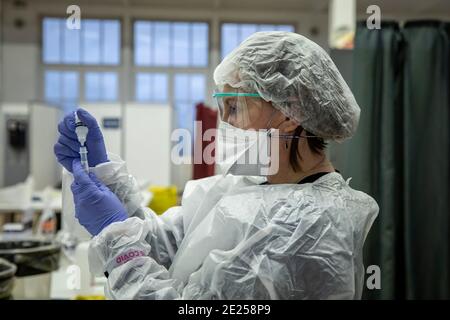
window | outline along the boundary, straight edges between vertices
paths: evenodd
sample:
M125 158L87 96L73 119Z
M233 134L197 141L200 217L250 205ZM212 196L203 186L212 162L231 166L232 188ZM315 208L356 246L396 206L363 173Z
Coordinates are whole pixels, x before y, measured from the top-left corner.
M115 101L119 100L119 76L121 40L121 25L119 20L105 19L82 19L80 29L67 29L66 24L66 18L45 17L42 22L42 56L44 79L44 99L52 103L58 104L68 111L76 107L79 100L92 102ZM101 68L102 71L92 70Z
M134 61L136 66L162 66L185 67L207 67L208 63L208 24L200 22L175 22L153 21L136 21L134 24Z
M113 72L85 72L85 97L86 101L117 101L118 83L117 74Z
M168 103L168 75L164 73L136 73L136 79L135 96L137 101L141 102L145 102Z
M172 105L174 109L175 124L176 128L184 128L193 133L195 117L195 107L197 103L205 101L207 87L206 83L209 71L209 25L204 22L182 22L168 21L136 20L134 24L134 66L135 74L134 99L139 102L164 103ZM189 154L190 150L183 150L181 154Z
M174 75L174 105L176 113L176 117L177 127L187 129L191 132L191 136L192 138L194 133L195 111L196 104L205 100L206 78L204 74L189 74L179 73ZM181 149L179 155L182 156L191 152L193 150L187 150ZM184 147L183 141L183 137L180 137L180 142Z
M78 73L69 71L46 71L45 76L46 89L45 94L46 99L51 101L68 100L76 100L78 97Z
M79 75L77 72L69 71L59 71L49 70L45 72L44 82L45 84L45 100L52 103L60 103L63 107L76 106L78 100L79 94Z
M193 132L193 127L195 119L195 108L196 104L205 100L206 82L206 78L204 74L186 74L180 73L175 75L174 80L174 103L177 116L177 123L179 128L185 128Z
M295 30L294 25L284 25L262 24L249 24L245 23L241 24L235 23L224 23L221 27L221 53L222 59L243 41L251 35L256 32L263 31L283 31L294 32Z
M102 65L118 65L120 62L120 22L116 20L82 19L80 30L66 28L66 19L60 18L43 18L43 62L46 64L82 64L87 65L91 64Z

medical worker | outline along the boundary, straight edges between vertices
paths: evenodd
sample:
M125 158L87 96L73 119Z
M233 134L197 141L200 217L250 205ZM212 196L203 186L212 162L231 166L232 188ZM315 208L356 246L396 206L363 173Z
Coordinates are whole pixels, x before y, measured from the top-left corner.
M106 152L102 134L96 120L84 109L77 110L80 119L89 129L87 143L90 174L84 171L79 160L79 145L75 133L74 114L67 115L59 125L60 137L54 148L57 159L74 177L72 188L77 219L93 236L89 250L90 271L107 276L106 297L114 299L361 299L364 279L363 244L378 211L377 203L367 194L353 189L328 160L325 152L326 142L332 140L341 141L352 136L357 128L360 110L350 90L327 53L315 43L298 34L286 32L258 32L248 38L219 64L214 73L217 90L214 94L220 111L219 133L231 130L238 135L257 130L270 139L277 139L277 149L270 156L278 161L277 170L261 178L261 167L240 165L233 159L224 168L225 174L188 182L185 187L181 205L170 209L160 216L140 204L139 190L134 178L127 173L125 164L120 158ZM218 152L236 142L218 139Z

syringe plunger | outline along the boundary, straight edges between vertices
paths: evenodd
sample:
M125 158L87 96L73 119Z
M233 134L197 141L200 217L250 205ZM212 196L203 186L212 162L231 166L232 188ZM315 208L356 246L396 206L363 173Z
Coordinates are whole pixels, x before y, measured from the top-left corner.
M80 158L81 164L83 168L86 172L89 172L89 166L87 158L87 154L88 152L86 147L85 146L81 146L79 151L80 155Z

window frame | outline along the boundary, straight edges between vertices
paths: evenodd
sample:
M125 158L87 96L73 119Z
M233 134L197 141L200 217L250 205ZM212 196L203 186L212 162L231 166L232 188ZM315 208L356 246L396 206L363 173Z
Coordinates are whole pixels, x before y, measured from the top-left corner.
M212 79L211 70L211 52L212 22L211 20L189 19L163 19L153 18L133 17L130 21L130 29L131 33L130 38L130 80L128 91L129 102L139 104L168 104L173 108L172 117L172 128L178 128L176 112L175 85L175 74L201 74L205 76L205 103L208 99L208 85ZM207 38L207 65L195 67L196 66L175 66L171 65L165 66L144 66L135 64L135 55L134 51L135 47L135 43L134 26L137 21L160 22L164 22L175 23L179 22L192 23L206 23L208 31ZM136 77L138 73L150 74L155 73L162 73L167 75L167 90L168 100L164 102L142 101L136 99Z
M78 73L79 80L78 87L78 99L74 102L79 103L114 104L120 104L124 99L122 87L123 79L124 55L123 49L124 47L124 25L125 21L124 17L115 15L102 16L96 15L84 15L81 19L108 20L117 20L119 23L119 39L120 43L119 50L119 60L118 64L84 64L80 63L76 64L72 63L45 63L43 53L44 30L43 27L44 19L49 18L54 18L66 20L67 16L51 14L40 14L38 18L39 24L38 31L39 35L38 39L39 43L39 57L38 70L40 81L37 82L37 89L39 93L40 100L55 104L61 105L67 101L72 102L68 100L63 99L57 102L53 101L47 101L45 95L45 71L74 71ZM117 74L117 87L118 87L116 100L112 101L102 100L91 101L86 99L85 84L85 74L88 72L113 72ZM80 52L82 52L82 46L80 43ZM101 37L100 41L104 41Z
M298 22L296 21L282 21L276 20L272 21L262 20L238 20L224 19L220 19L218 22L218 48L219 62L223 60L222 53L222 38L223 40L222 28L224 24L238 24L243 25L247 24L258 25L291 25L293 28L293 32L296 33L298 32Z

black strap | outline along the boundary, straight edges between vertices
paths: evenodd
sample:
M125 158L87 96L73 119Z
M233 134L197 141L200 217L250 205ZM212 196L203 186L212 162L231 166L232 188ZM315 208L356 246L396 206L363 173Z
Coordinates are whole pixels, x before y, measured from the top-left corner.
M317 180L321 177L331 172L320 172L308 176L299 181L297 184L311 183ZM266 185L268 184L267 180L266 182L260 184L262 185ZM340 173L340 171L336 169L334 171Z
M311 183L317 180L321 177L329 173L330 172L320 172L308 176L299 181L297 184L300 184Z

